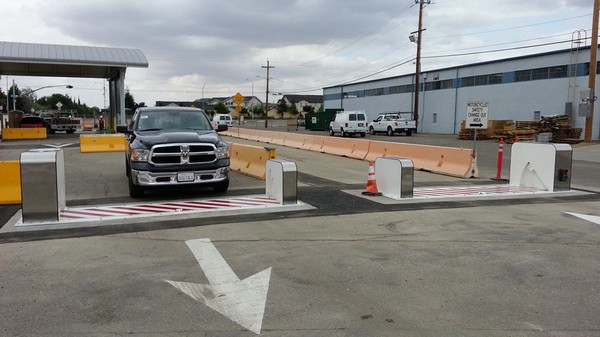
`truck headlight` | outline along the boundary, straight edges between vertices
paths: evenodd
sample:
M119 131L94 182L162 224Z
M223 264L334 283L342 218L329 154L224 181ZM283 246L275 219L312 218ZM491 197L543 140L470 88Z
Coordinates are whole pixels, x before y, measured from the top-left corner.
M131 161L142 162L147 162L148 160L150 151L149 150L141 149L132 149L130 157Z
M229 158L230 154L229 148L226 144L225 146L218 146L216 149L216 158L219 159L224 159Z

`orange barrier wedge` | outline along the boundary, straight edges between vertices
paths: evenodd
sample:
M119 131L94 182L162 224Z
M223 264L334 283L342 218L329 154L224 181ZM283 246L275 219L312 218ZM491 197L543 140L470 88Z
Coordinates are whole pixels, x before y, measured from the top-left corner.
M124 134L99 134L93 135L89 134L85 135L83 133L80 137L80 152L83 153L106 152L121 152L125 151L127 146L126 140Z
M230 166L231 170L257 178L262 179L266 179L266 162L270 159L275 159L276 155L274 149L267 149L263 147L254 146L235 143L230 143Z
M2 139L7 140L15 140L36 139L43 139L47 138L47 132L46 128L2 128Z
M0 177L0 204L21 204L21 186L20 163L19 161L0 161Z

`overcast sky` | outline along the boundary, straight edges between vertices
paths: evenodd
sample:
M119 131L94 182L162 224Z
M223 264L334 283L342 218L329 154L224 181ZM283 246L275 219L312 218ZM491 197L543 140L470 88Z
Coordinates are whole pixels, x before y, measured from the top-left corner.
M265 101L266 70L260 67L271 61L271 92L286 94L322 94L322 87L358 80L367 80L414 73L415 44L408 40L410 33L417 30L419 5L413 0L170 0L20 0L3 2L0 35L1 41L113 47L141 49L149 61L149 68L129 68L124 82L136 101L152 106L158 100L175 100L190 101L203 97L220 97L231 96L238 92L247 95L253 94ZM437 0L425 6L423 20L422 70L426 72L438 68L545 51L569 48L575 31L584 30L591 36L593 0ZM20 88L72 83L73 89L43 89L37 93L39 97L57 92L69 95L91 106L104 107L103 81L96 79L43 78L2 76L0 87L6 92L6 79L11 85L13 78ZM270 96L268 101L273 102L282 96Z

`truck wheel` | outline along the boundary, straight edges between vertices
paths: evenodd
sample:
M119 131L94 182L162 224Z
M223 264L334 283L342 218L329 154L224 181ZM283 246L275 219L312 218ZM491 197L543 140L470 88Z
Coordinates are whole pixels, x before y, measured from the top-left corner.
M373 127L371 127L369 128L369 132L371 135L375 135L375 131Z
M342 127L340 131L342 135L342 137L347 137L348 135L344 130Z
M70 130L66 130L66 133L68 134L72 134L76 131L71 129Z
M394 132L392 128L390 127L388 127L387 130L387 135L389 136L393 136Z
M335 134L332 128L329 129L329 134L330 136L334 136Z
M130 197L134 198L138 198L143 197L144 194L144 190L141 186L135 185L134 186L131 175L130 173L128 181L129 183L129 193Z
M214 185L213 187L213 191L219 193L223 193L227 191L229 186L229 179L228 179Z
M407 130L406 133L407 136L411 136L412 134L412 130Z
M359 134L361 135L360 136L364 138L366 135L367 134L363 132Z

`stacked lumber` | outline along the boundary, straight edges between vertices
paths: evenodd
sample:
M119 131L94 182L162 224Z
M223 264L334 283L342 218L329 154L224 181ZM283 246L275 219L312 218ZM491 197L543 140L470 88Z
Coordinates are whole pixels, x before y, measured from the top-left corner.
M542 117L541 121L518 121L514 123L512 120L488 120L488 130L478 130L477 135L477 140L484 140L491 139L498 140L503 137L506 143L512 143L517 137L519 141L535 141L539 133L545 133L549 132L553 135L550 138L552 142L575 144L581 142L580 138L582 130L581 128L572 128L569 117L565 115L550 116ZM474 136L474 129L467 129L465 121L462 121L458 139L467 140L473 140Z
M575 144L581 142L580 138L582 130L581 128L572 128L571 123L569 116L563 115L556 115L554 116L546 116L541 118L539 129L538 127L539 132L552 132L552 141L558 143L564 143Z
M473 140L475 136L475 129L467 129L466 126L466 122L462 120L461 127L461 128L458 134L458 139L465 140ZM478 130L477 133L477 140L485 140L489 139L488 135L487 130Z

